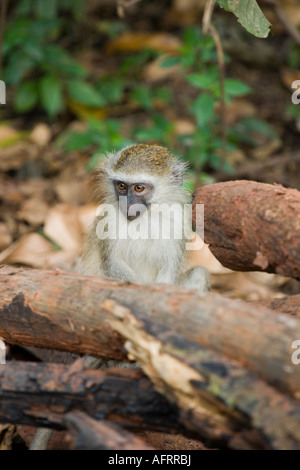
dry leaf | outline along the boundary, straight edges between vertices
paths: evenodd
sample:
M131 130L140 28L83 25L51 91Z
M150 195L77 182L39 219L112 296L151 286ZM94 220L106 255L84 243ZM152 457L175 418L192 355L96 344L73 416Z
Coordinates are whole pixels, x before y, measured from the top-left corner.
M82 232L86 233L92 224L97 214L98 204L90 204L80 207L78 210L78 215L81 227Z
M107 52L111 54L122 52L137 52L146 48L154 49L160 52L171 53L178 52L182 44L179 38L174 35L166 33L139 33L127 32L118 36L117 38L110 41L107 47Z
M52 132L49 126L43 123L38 123L33 129L29 136L30 140L37 144L38 146L42 147L48 144L50 141L52 137Z
M55 184L55 191L61 201L64 203L72 205L79 205L84 203L88 198L89 191L87 181L87 179L82 180L78 180L78 178L70 180L65 178L59 178Z
M174 134L177 135L186 135L195 133L196 127L194 122L187 119L179 119L173 122L174 128Z
M300 5L298 1L299 0L279 0L282 8L285 14L291 23L296 27L300 25Z
M232 272L232 271L224 267L216 258L209 249L209 245L205 244L206 243L201 242L201 238L197 234L196 237L199 244L203 245L201 249L197 250L188 250L188 262L189 266L194 266L198 265L206 267L211 273L219 273L217 274L224 273L228 273Z
M6 148L0 148L0 171L16 170L23 166L25 162L33 161L37 158L38 154L38 147L34 144L30 142L25 141L21 141L13 144Z
M31 233L25 235L18 240L1 253L0 254L0 263L5 264L19 264L31 266L33 267L44 268L46 260L49 255L54 252L53 245L43 237L36 233Z
M0 424L0 434L1 438L0 445L0 451L3 450L12 450L12 447L13 441L17 434L16 427L15 425L7 424Z
M8 247L12 242L12 237L10 232L8 229L7 225L4 223L0 223L0 251L1 251Z
M18 212L18 217L23 220L24 220L33 226L38 226L43 224L45 220L49 207L43 200L39 198L34 197L27 200L25 200Z
M49 269L58 268L69 270L74 266L78 256L78 252L73 250L55 250L52 243L47 240L42 236L36 233L31 233L23 236L0 254L0 263L13 265L15 264L29 266L35 268Z
M50 239L54 241L62 248L68 251L78 252L79 254L81 247L82 229L79 218L78 208L65 204L59 204L50 209L45 220L44 232Z
M240 119L250 117L257 116L258 112L254 104L247 100L242 98L237 98L230 103L226 104L226 120L228 125L232 125ZM220 114L221 105L219 102L216 106L216 111Z
M13 141L16 137L18 134L18 132L13 128L5 124L0 126L0 146L2 146L7 143L11 140Z
M300 80L300 70L298 69L292 69L284 67L283 66L280 70L280 75L282 83L292 92L292 83L297 80Z
M175 77L175 75L180 75L182 72L181 66L178 64L168 67L161 67L162 63L170 56L168 55L162 55L149 63L149 64L145 65L143 69L143 75L144 79L150 82L154 82L164 80Z
M271 155L273 154L281 148L282 144L281 140L276 138L263 145L261 145L256 148L252 149L250 152L251 156L257 160L262 160L266 159Z
M225 274L212 274L212 283L213 289L231 298L237 298L248 301L256 301L284 297L284 294L275 290L278 286L278 280L274 281L274 275L266 273L250 272L233 272Z

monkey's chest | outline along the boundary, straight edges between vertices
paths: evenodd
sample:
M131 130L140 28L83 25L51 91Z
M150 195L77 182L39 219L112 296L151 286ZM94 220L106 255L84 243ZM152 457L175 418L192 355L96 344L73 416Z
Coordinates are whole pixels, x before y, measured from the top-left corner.
M116 244L116 253L119 259L123 259L126 263L134 272L136 276L136 282L141 282L150 283L155 281L159 272L168 261L168 256L175 256L174 252L176 249L173 242L169 240L119 240Z

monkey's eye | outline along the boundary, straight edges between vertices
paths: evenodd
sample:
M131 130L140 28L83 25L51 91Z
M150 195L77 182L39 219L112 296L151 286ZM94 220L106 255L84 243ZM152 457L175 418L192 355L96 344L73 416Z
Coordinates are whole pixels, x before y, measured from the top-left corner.
M145 186L141 185L135 185L134 190L137 192L142 192L145 188Z
M122 191L126 190L127 188L125 184L121 182L117 184L118 189Z

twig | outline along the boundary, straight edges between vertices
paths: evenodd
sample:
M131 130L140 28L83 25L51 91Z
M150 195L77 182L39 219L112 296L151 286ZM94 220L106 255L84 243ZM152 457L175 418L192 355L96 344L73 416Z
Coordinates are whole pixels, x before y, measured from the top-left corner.
M215 3L214 0L207 0L204 10L203 19L203 30L204 34L210 33L214 41L217 53L218 58L219 78L220 85L221 117L221 130L222 152L223 162L226 158L227 127L226 113L225 92L225 65L224 54L222 45L220 37L215 27L211 24L211 20Z
M269 170L275 167L286 165L290 163L296 162L300 162L300 152L296 152L294 153L277 155L272 157L272 158L263 162L257 162L244 165L240 168L236 169L229 173L220 172L216 174L216 179L224 181L228 180L244 178L255 178L259 180L259 175L263 173L264 171Z
M0 16L0 79L2 78L3 58L2 53L3 49L4 33L8 4L8 0L2 0Z
M123 18L125 15L125 10L132 7L133 6L141 1L142 0L118 0L117 5L117 13L120 18Z
M265 3L272 5L274 8L275 13L278 18L286 30L298 45L300 45L300 34L297 28L292 24L279 3L278 0L265 0Z

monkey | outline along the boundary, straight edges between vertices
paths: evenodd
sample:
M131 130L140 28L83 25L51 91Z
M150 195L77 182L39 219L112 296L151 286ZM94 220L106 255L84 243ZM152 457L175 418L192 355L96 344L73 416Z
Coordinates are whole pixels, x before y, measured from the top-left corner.
M135 144L114 153L109 153L104 163L99 169L99 190L102 204L100 210L86 237L83 252L78 269L81 274L113 278L139 284L152 283L176 284L206 292L210 289L210 277L207 269L201 266L187 267L187 246L192 224L190 214L184 211L184 205L189 203L190 195L182 186L187 165L171 154L168 149L157 145ZM48 429L39 428L30 447L31 451L46 449L52 431ZM106 366L100 358L85 356L86 367L95 368ZM111 361L113 366L134 367L139 364L116 363ZM131 230L132 237L126 237L132 224L135 230ZM145 236L137 238L138 227ZM106 209L108 216L104 217ZM175 228L171 234L171 228Z
M107 277L139 284L152 283L174 284L196 289L201 292L207 292L211 286L208 270L200 265L188 269L187 260L188 245L192 232L191 213L184 208L189 204L191 195L182 187L187 164L176 157L166 148L158 145L135 144L114 153L109 153L99 169L99 187L103 203L100 207L100 211L87 235L79 267L81 274Z

